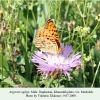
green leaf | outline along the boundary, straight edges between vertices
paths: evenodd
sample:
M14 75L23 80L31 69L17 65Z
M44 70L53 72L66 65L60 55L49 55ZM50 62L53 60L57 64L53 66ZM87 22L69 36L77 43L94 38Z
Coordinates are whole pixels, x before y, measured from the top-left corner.
M92 57L92 59L96 61L97 65L99 63L100 59L100 53L97 49L93 47L90 51L90 53Z
M21 83L31 87L34 87L34 85L26 79L20 75L15 75L20 81Z
M6 10L7 10L7 4L8 0L1 0L2 7Z
M9 84L9 85L14 87L16 84L8 78L5 79L1 82L4 82L8 84Z
M30 65L28 56L26 51L22 43L21 46L21 47L23 51L24 61L25 59L25 64L26 76L28 80L31 80L30 71Z
M0 72L5 76L9 75L8 74L6 70L10 71L9 70L9 67L8 62L5 56L0 53ZM5 68L4 69L4 67L5 67Z

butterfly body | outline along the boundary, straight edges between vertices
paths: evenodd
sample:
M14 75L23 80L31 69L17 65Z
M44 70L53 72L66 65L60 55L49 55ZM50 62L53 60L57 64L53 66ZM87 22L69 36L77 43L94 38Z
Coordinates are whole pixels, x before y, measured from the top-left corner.
M48 52L53 54L57 54L61 52L62 51L60 39L58 35L57 29L54 23L51 19L49 19L46 24L44 28L39 28L37 32L36 37L34 41L34 45L42 51L44 52Z

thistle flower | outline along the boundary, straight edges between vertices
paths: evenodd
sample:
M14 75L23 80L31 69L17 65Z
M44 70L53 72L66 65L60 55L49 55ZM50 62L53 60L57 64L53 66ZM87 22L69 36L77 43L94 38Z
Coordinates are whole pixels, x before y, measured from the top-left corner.
M64 45L62 46L64 49L60 54L56 55L48 53L44 52L46 53L44 53L40 51L35 51L35 52L32 57L32 62L37 63L40 65L36 65L38 70L38 72L42 73L42 75L47 77L50 76L54 75L54 73L58 71L58 74L57 75L61 76L63 73L66 77L67 74L68 78L70 78L70 71L74 70L72 69L78 66L79 64L80 66L81 55L79 53L73 54L71 56L72 50L73 52L73 47L69 45L64 46Z

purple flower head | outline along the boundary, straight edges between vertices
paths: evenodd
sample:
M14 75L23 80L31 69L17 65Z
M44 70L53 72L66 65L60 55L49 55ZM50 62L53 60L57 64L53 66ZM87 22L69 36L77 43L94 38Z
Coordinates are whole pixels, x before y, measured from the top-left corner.
M81 55L79 53L73 54L71 56L72 50L73 52L73 47L69 45L64 46L63 44L62 46L64 49L61 53L56 55L54 54L46 53L46 52L44 53L40 51L35 51L34 55L32 57L32 62L37 63L40 65L36 65L38 70L38 72L39 72L46 76L47 77L54 74L56 71L59 71L59 76L63 73L69 77L70 77L70 71L74 70L72 69L78 66L79 64L80 66Z

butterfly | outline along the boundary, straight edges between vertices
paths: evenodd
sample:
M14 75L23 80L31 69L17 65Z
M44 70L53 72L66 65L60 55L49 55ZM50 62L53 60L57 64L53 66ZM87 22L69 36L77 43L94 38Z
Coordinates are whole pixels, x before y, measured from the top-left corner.
M39 28L37 32L35 40L33 41L34 45L42 51L44 52L48 52L54 54L59 54L63 49L61 46L61 42L59 36L58 37L58 32L55 24L50 18L46 23L45 27L43 28Z

